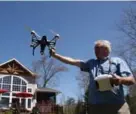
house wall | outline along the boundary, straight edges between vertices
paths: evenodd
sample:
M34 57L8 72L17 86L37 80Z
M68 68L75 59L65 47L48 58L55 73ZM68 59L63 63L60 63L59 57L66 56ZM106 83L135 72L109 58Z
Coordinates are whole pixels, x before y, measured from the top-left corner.
M27 89L26 87L26 92L28 92L34 95L35 91L37 88L37 84L31 82L34 82L34 78L30 77L32 78L28 77L30 78L26 77L24 78L23 76L9 75L0 75L0 78L3 78L9 76L13 77L14 76L19 78L25 81L27 85L26 84ZM29 110L32 110L33 106L35 105L33 97L29 97L31 98L26 98L25 101L25 108ZM13 92L11 90L8 97L7 95L6 98L9 98L9 106L11 106L13 97L15 100L15 98L19 100L19 102L21 102L21 98L16 98L18 97L13 96ZM5 98L6 97L2 95L1 97ZM13 78L10 80L13 81ZM12 85L10 88L12 89ZM32 101L29 103L27 102ZM19 90L18 92L20 92ZM32 107L29 107L30 106Z
M26 100L26 105L28 110L32 110L32 108L35 106L36 103L35 92L37 88L37 84L28 84L28 90L31 89L32 91L31 92L33 94L33 97L32 98L29 98L29 100L31 100L31 107L30 108L28 107L28 99ZM28 92L29 92L29 91Z
M36 83L36 78L35 77L25 76L20 76L23 78L27 80L29 82L27 83L34 84Z

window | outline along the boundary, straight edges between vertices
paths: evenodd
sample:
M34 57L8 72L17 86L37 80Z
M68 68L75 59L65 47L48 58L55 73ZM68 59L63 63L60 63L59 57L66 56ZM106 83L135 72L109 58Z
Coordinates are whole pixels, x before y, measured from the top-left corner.
M11 76L6 76L2 78L0 78L0 88L3 89L10 91L11 89ZM2 96L9 96L11 94L7 93L3 93Z
M10 89L11 85L7 84L3 84L2 87L2 88L10 91Z
M0 101L0 104L9 104L9 98L6 98L2 97Z
M3 78L3 83L7 84L11 84L11 76L7 76Z
M12 91L20 91L20 86L16 85L13 85Z
M22 91L20 92L26 91L26 85L27 85L25 81L18 77L13 77L13 91Z
M21 99L21 105L24 109L25 107L26 99Z
M28 99L28 108L31 108L31 99Z
M2 78L0 78L0 83L2 83Z
M16 96L16 93L12 93L12 96Z
M2 109L2 107L7 108L8 108L9 104L9 98L6 98L2 97L0 101L0 105Z
M21 92L22 90L23 92L26 91L26 86L22 86Z
M0 101L0 106L5 106L3 107L9 106L9 99L13 98L16 99L16 93L19 92L26 91L27 89L27 84L25 80L23 78L15 76L3 76L5 77L1 77L0 80L0 88L3 89L7 89L5 90L11 91L14 93L10 94L10 92L5 93L1 94L2 101L1 99ZM25 106L26 100L22 100L22 106ZM29 104L30 106L32 105L30 104ZM31 104L31 101L30 102Z
M32 89L30 88L28 88L28 92L32 92Z
M10 91L11 89L11 76L6 76L2 78L0 78L0 88L3 89ZM9 93L3 93L2 96L9 96Z
M1 78L0 79L0 87L1 89L5 89L9 91L13 91L17 92L15 91L26 91L27 85L27 84L24 80L19 77L13 76L6 76ZM11 86L12 86L12 90L11 90ZM13 82L10 81L13 80Z
M3 93L2 96L9 96L11 94L9 93Z
M17 77L13 77L13 84L21 85L19 84L21 84L21 79Z
M22 85L26 85L26 82L22 80Z

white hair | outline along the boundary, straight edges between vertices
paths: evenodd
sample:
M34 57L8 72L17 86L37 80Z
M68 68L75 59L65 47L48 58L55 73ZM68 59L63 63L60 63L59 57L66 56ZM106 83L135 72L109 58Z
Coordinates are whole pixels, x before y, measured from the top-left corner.
M111 43L107 40L99 40L95 42L95 47L97 45L101 45L107 47L108 51L111 52Z

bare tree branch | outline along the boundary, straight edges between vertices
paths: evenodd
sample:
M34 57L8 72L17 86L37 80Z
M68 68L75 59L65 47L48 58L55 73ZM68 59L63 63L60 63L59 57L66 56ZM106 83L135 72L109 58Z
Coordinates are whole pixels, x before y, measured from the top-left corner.
M49 83L53 83L51 84L55 83L55 80L54 80L58 73L64 72L68 70L67 67L63 66L62 64L58 64L57 61L56 61L53 59L52 58L50 59L45 56L46 57L42 57L41 60L34 61L32 64L33 68L34 71L38 74L40 78L44 79L44 84L41 86L46 87L48 84L48 86L52 85Z
M87 90L89 82L89 74L86 72L79 71L79 73L76 77L76 79L78 82L80 88L83 89L84 92Z
M124 34L125 34L127 38L126 40L126 44L125 41L123 44L125 45L121 46L121 44L119 49L118 47L118 55L125 59L125 60L128 64L132 70L132 71L136 69L136 10L135 10L131 8L129 9L124 11L124 15L123 19L122 19L120 24L117 25L118 29Z

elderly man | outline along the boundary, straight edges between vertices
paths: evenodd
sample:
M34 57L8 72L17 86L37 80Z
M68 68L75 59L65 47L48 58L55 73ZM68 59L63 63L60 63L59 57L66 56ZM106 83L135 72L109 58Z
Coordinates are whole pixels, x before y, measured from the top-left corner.
M125 86L131 85L135 83L135 80L130 70L125 61L120 58L116 57L109 57L109 55L111 51L111 45L109 41L105 40L99 40L95 42L94 50L95 50L96 59L89 59L88 61L84 62L84 61L62 56L56 53L55 50L52 50L52 56L57 59L67 64L77 66L83 71L89 72L90 76L90 82L88 90L89 92L89 96L88 100L89 104L89 114L130 114L129 108L125 100L124 89ZM103 74L108 74L106 75L112 74L112 77L110 78L110 82L113 86L114 87L110 90L104 91L99 91L97 87L96 81L94 80L98 75L102 75Z

